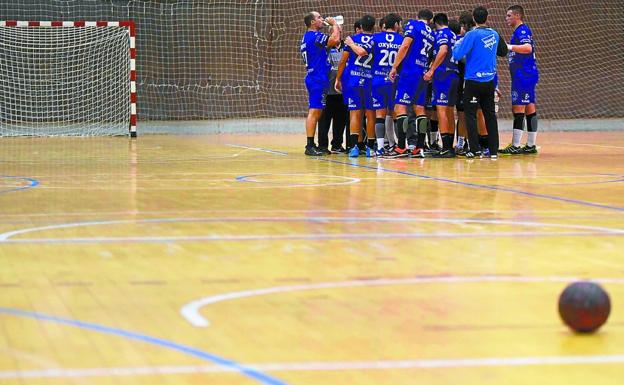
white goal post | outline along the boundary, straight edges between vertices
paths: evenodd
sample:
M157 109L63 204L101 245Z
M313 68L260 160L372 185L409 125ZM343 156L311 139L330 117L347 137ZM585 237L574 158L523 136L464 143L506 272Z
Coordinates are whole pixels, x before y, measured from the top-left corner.
M66 136L123 135L136 136L137 117L135 25L133 21L23 21L7 20L0 22L0 136Z

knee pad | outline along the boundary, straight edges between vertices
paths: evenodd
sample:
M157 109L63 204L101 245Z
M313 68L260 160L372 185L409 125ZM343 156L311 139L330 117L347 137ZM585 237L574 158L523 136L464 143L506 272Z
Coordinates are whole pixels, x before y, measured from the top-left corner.
M416 117L416 126L417 132L421 134L425 134L427 133L428 125L428 120L426 116L424 115L420 115Z
M385 118L376 118L375 128L376 138L384 138L385 134Z
M537 132L538 126L538 122L537 113L532 113L534 114L526 115L527 129L528 132Z
M524 122L525 114L523 113L514 113L513 116L513 129L523 131L524 129ZM527 118L527 123L528 121L528 116Z
M407 115L399 115L395 120L395 129L397 132L397 136L399 132L400 131L405 134L408 122Z

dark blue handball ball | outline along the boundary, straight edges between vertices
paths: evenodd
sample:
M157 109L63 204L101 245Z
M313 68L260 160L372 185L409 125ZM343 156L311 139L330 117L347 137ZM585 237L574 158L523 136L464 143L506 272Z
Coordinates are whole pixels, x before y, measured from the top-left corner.
M592 333L602 326L607 320L609 316L611 308L610 299L606 291L599 285L592 282L582 281L572 283L566 287L559 297L559 313L564 323L577 333Z

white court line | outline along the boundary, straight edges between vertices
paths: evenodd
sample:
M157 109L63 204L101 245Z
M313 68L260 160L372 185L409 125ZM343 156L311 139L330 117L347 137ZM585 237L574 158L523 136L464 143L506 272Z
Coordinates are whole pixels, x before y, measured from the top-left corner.
M537 282L572 282L580 279L576 277L546 276L547 277L497 276L486 275L482 276L449 276L419 277L395 279L356 280L287 286L281 286L227 293L205 297L186 304L181 308L180 313L190 324L196 327L208 327L211 323L199 313L200 309L205 306L220 302L266 295L311 290L356 287L369 287L423 284L434 283L446 283L450 284L465 283L510 282L530 283ZM624 278L596 278L591 281L602 283L611 283L624 284Z
M47 368L42 370L56 370L60 365L60 363L50 358L44 357L28 352L8 347L4 348L0 348L0 353L6 354L14 358L18 361L39 367ZM71 377L68 382L78 385L91 385L91 381L86 381L79 377ZM3 379L2 374L6 372L0 371L0 379ZM12 378L20 378L18 377L9 377Z
M521 237L552 237L575 236L606 236L611 234L596 232L523 232L514 231L510 232L492 232L458 233L439 232L431 233L371 233L327 234L315 234L309 233L293 235L276 235L272 234L256 235L218 235L196 236L137 236L115 237L89 237L67 238L31 238L0 240L0 243L11 244L60 244L115 243L158 243L181 242L207 242L230 241L252 241L319 240L351 240L358 239L365 240L401 239L444 238L458 239L463 238L490 238L510 237L514 238Z
M240 148L257 151L263 152L280 155L283 156L287 156L288 154L289 153L274 150L259 148L233 144L224 144L227 146L238 148Z
M487 367L514 366L565 365L594 364L611 364L624 362L624 355L599 355L589 356L550 356L518 357L501 357L458 359L429 359L378 361L313 362L270 363L260 364L245 364L245 367L262 372L325 371L376 370L427 368ZM202 365L174 366L129 367L70 369L59 368L55 369L0 371L0 379L66 378L93 377L111 377L150 375L236 372L236 369L222 366L208 366Z
M507 225L552 228L566 228L570 229L600 232L611 234L624 234L624 229L610 228L595 226L545 223L525 221L503 220L491 220L460 218L413 218L391 217L350 217L346 218L326 217L259 217L257 218L165 218L78 222L21 229L0 233L0 243L8 241L13 236L41 231L80 227L122 224L165 223L212 222L216 223L223 222L272 222L297 222L320 223L371 222L375 223L414 222L446 223L463 224L473 223L495 225ZM265 239L266 235L257 236L241 235L199 236L161 237L157 236L135 237L103 237L81 238L87 240L147 240L209 240L214 239L218 240L237 239ZM442 232L429 234L407 233L379 233L378 237L390 236L397 237L406 237L429 236L433 237L470 236L470 233L447 233ZM295 234L280 236L287 239L315 236L325 239L338 239L345 238L346 234ZM281 235L270 235L270 237L277 238ZM62 240L62 238L49 238L50 240L55 239ZM549 233L536 233L547 235ZM487 233L495 235L497 233Z
M302 209L254 209L246 210L216 209L212 210L194 209L188 210L159 210L123 211L73 212L21 213L17 214L5 213L2 217L44 217L67 216L86 216L109 215L135 215L139 213L143 215L158 214L203 213L277 213L295 213L308 212L308 210ZM454 209L373 209L365 211L368 213L399 213L403 214L416 213L448 213L452 214L457 213L510 213L514 214L519 212L519 210L506 210L490 209L476 210ZM595 214L595 211L588 210L586 211L576 210L572 211L568 210L533 210L531 214L576 214ZM361 209L317 209L313 210L318 213L350 213L363 214ZM595 217L601 218L605 215L618 216L622 214L617 213L607 212Z
M236 178L236 182L264 184L264 185L270 187L313 187L336 186L353 184L362 181L358 178L332 175L326 175L307 173L283 173L271 174L265 173L263 174L252 174ZM260 178L256 177L268 177L277 176L285 176L289 177L296 176L310 176L331 179L340 179L344 182L329 182L323 183L301 184L292 183L288 184L282 184L268 180L269 181L264 181Z

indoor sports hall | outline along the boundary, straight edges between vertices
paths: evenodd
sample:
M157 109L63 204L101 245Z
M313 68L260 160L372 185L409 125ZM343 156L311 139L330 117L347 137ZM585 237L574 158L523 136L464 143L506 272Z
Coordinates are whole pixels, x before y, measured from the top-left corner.
M153 1L57 1L17 0L0 5L0 385L158 385L162 384L259 385L621 384L624 373L624 73L622 61L624 15L620 1L584 2L525 1L526 21L535 34L537 59L540 66L538 154L466 159L352 157L342 154L314 157L304 155L307 97L299 48L306 12L344 16L344 33L350 34L353 23L366 12L378 18L391 11L410 19L423 7L454 17L481 4L464 1L255 1L183 0ZM594 333L576 333L564 324L558 310L559 295L572 281L596 282L609 294L611 310L607 322ZM501 148L510 142L512 121L508 59L498 59L501 98L498 111ZM504 20L508 2L487 1L491 25L507 40L512 32Z

